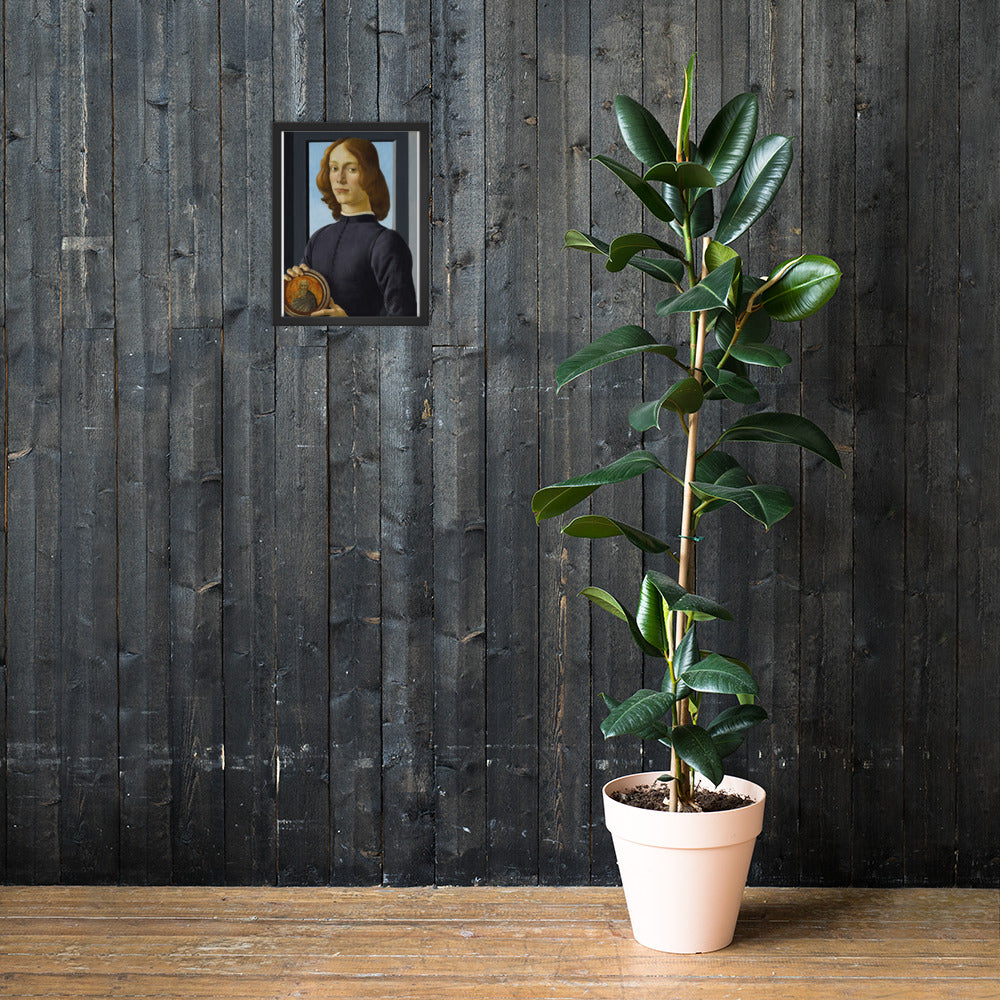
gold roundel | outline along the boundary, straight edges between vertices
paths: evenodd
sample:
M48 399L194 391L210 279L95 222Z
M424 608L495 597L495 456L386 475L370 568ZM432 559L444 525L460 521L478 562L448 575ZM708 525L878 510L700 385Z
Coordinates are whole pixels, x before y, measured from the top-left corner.
M323 275L300 264L302 275L293 276L284 282L284 301L286 313L297 316L307 316L319 309L327 308L331 301L331 292L327 281Z

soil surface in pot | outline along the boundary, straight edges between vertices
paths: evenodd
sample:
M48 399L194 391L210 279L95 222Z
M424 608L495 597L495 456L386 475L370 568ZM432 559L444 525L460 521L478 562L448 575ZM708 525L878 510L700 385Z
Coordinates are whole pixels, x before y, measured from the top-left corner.
M679 812L714 812L739 808L749 805L754 801L751 797L712 790L704 787L697 787L694 792L694 803L682 803ZM669 811L669 795L665 784L658 785L643 785L623 790L609 792L612 799L623 804L656 811Z

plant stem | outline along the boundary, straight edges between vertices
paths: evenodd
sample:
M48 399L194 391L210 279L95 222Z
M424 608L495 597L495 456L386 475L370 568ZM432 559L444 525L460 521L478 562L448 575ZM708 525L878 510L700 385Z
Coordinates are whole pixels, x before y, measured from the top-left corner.
M695 479L697 458L697 438L700 410L690 415L688 428L681 530L681 543L679 555L678 584L688 590L693 589L695 574L695 544L693 536L695 496L690 484ZM677 755L676 750L672 750L671 761L671 773L675 776L670 787L670 811L677 811L679 793L686 797L689 792L687 777L687 767ZM707 313L701 311L698 315L696 336L693 347L692 365L693 375L700 383L703 379L703 361L707 331ZM677 705L677 725L685 725L690 717L687 699L682 699ZM675 647L679 645L685 633L686 616L678 614L676 620ZM707 273L707 267L703 262L702 277ZM703 252L709 241L705 238Z

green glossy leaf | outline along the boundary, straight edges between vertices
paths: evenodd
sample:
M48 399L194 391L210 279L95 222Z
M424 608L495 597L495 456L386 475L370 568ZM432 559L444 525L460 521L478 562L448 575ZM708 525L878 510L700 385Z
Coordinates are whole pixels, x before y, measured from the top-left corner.
M630 426L641 432L659 427L659 415L662 408L669 407L681 414L695 413L702 404L704 396L701 384L691 376L670 386L664 394L657 400L643 403L633 408L629 415Z
M584 234L577 230L568 230L565 235L564 248L576 248L591 253L608 255L610 245L594 237Z
M737 705L725 710L715 717L707 728L709 733L714 737L727 735L733 733L738 733L759 724L767 719L767 713L762 707L755 705Z
M634 735L646 738L645 733L667 713L672 707L674 700L671 694L645 689L641 689L611 710L600 726L606 738L623 735ZM667 732L667 727L663 726L663 735Z
M762 412L739 419L723 432L719 439L793 444L815 453L838 468L843 468L835 447L823 431L811 421L797 414Z
M660 539L636 527L621 521L607 517L595 515L585 515L576 518L560 530L571 537L600 538L623 536L633 545L643 551L654 554L667 553L676 558L669 545Z
M764 343L770 334L771 328L771 319L762 309L747 316L733 350L747 346L756 346ZM735 333L736 317L731 313L720 314L714 329L715 338L720 347L724 349L729 347Z
M684 677L685 683L696 691L725 694L759 694L759 688L757 683L745 668L716 653L712 653L687 670Z
M672 300L663 314L675 313L696 312L706 310L726 308L730 289L736 276L739 258L735 257L716 268L697 284Z
M681 292L675 290L664 298L657 302L655 308L656 315L662 316L667 315L667 312L670 302L678 296Z
M690 123L692 114L694 97L693 90L693 79L695 56L692 55L685 70L684 90L681 109L678 122L677 149L677 160L684 160L691 159L689 144Z
M625 455L605 467L541 489L533 496L532 507L537 522L563 513L588 497L601 486L621 482L643 474L653 468L667 471L651 453L640 450Z
M711 364L704 364L703 368L706 375L725 397L737 402L748 405L758 402L760 398L759 391L747 378L725 370L721 370Z
M721 759L711 736L706 730L696 725L688 724L674 727L670 734L671 743L678 756L716 786L724 779L724 771Z
M654 216L664 222L669 222L673 220L674 216L664 199L638 175L623 165L606 156L599 155L592 158L609 169L624 182Z
M745 365L730 355L722 366L721 370L748 380L748 371ZM703 366L704 371L711 367L719 369L724 353L721 349L714 348L705 352ZM718 399L727 398L710 379L704 385L706 399ZM717 317L722 320L731 314L724 312L717 312Z
M736 460L721 450L716 450L699 460L696 466L696 481L706 483L718 484L735 488L752 485L752 479ZM715 500L702 507L702 514L727 506L727 500Z
M744 741L745 732L739 732L720 735L712 735L712 741L719 755L719 757L723 759L738 750Z
M683 279L685 271L683 263L678 260L653 259L642 257L637 255L630 260L629 265L662 282L679 285Z
M758 104L755 94L745 93L733 98L718 112L706 129L700 143L700 159L712 173L720 185L733 177L743 164L751 148L757 130Z
M638 730L633 734L642 739L656 739L669 745L669 735L670 727L663 722L655 721L643 730ZM603 693L599 696L602 698L610 712L618 708L622 703Z
M791 363L792 359L784 350L768 344L754 344L742 343L742 336L733 347L731 351L731 356L747 364L767 367L782 368Z
M695 620L710 620L715 619L732 620L732 614L715 602L691 593L682 587L675 581L661 573L651 570L645 577L656 588L671 610L692 613Z
M735 488L722 485L691 482L691 488L702 499L719 499L736 505L751 517L763 523L767 529L787 515L793 509L793 500L787 492L779 486L753 485Z
M747 157L738 180L722 213L716 235L717 241L728 244L732 242L745 232L763 213L770 205L782 184L792 161L792 147L790 138L778 135L769 135L755 144Z
M664 605L659 593L647 578L643 579L640 592L640 599L636 614L636 618L640 632L649 644L665 653L669 648L668 636Z
M663 656L663 650L652 645L646 640L642 634L635 617L608 592L596 587L586 587L579 594L614 616L627 623L634 642L645 654L659 658Z
M606 268L610 271L620 271L629 263L636 254L648 250L659 250L677 258L680 263L684 258L683 252L673 247L669 244L654 237L643 233L632 233L620 236L614 239L609 247L609 254Z
M793 322L806 318L819 310L835 293L841 278L841 271L834 261L824 256L805 255L775 283L761 292L760 299L767 313L777 320Z
M696 195L696 200L691 213L691 234L693 239L700 237L711 231L715 224L714 196L712 190L710 189Z
M559 365L556 372L557 385L559 389L577 377L603 365L642 353L652 353L672 358L677 356L677 347L660 344L643 328L631 324L613 330L587 345Z
M692 666L701 660L702 655L697 642L696 627L692 625L685 633L683 638L676 648L673 663L673 670L678 682L675 693L678 700L690 696L691 690L683 679L684 674ZM669 671L665 679L669 680Z
M705 262L709 270L712 271L728 261L739 256L737 252L731 248L714 240L710 240L705 253Z
M633 99L624 95L618 95L615 100L615 108L620 131L628 148L641 163L648 165L676 159L674 145L654 115Z
M717 182L709 169L699 163L685 161L679 162L666 161L656 164L645 172L643 179L647 181L657 181L681 189L712 188L716 186Z

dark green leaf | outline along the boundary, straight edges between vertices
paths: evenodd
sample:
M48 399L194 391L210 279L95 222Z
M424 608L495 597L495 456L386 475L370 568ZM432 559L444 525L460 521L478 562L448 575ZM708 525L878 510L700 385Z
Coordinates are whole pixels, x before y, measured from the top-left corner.
M695 191L696 199L691 214L691 237L695 239L711 231L715 224L715 217L713 192L709 189L700 194Z
M625 455L605 467L541 489L533 496L532 507L537 522L563 513L585 499L601 486L621 482L640 475L653 468L666 471L659 461L649 452L640 450Z
M737 252L731 248L714 240L710 240L705 253L705 262L710 272L716 269L721 265L734 258L739 256Z
M719 439L793 444L815 453L838 468L843 468L835 447L823 431L808 419L796 414L767 412L762 412L739 419L723 432Z
M760 400L759 390L746 378L725 370L721 370L710 364L703 364L705 374L724 396L734 401L745 404L753 404Z
M753 485L751 478L735 459L720 450L715 450L699 460L696 466L696 481L734 487ZM702 515L727 505L727 501L715 500L702 507Z
M669 407L681 414L696 412L700 407L704 398L701 384L691 376L673 384L658 400L639 404L630 412L629 421L632 427L640 432L659 427L659 412L664 407Z
M669 645L664 605L659 593L647 578L643 579L641 587L639 605L637 609L636 618L640 632L649 644L665 653L669 649Z
M769 344L756 344L742 343L742 336L732 348L730 356L747 364L769 367L782 368L791 362L791 357L781 349Z
M667 543L644 531L627 523L610 518L596 515L587 515L576 518L560 530L564 533L573 537L600 538L623 536L632 544L643 551L654 554L667 553L674 554Z
M577 230L569 230L565 235L565 239L564 248L578 248L590 253L598 253L607 255L609 251L609 245L595 237L589 236Z
M745 93L731 99L716 115L705 131L700 144L700 159L709 168L720 185L733 177L743 164L751 147L757 130L758 104L755 94Z
M720 758L724 758L735 752L742 745L745 733L741 732L722 735L712 735L712 740Z
M706 730L696 725L688 724L674 727L670 737L673 748L682 759L716 786L724 779L724 771L720 756L711 737Z
M641 739L657 739L669 745L669 735L670 727L659 721L651 723L645 730L634 732ZM601 696L610 712L618 708L621 703L607 695L602 693Z
M683 261L684 257L683 252L656 238L642 233L632 233L620 236L614 239L610 245L607 266L608 271L620 271L629 263L636 254L646 250L659 250Z
M673 143L667 135L656 118L640 104L631 98L619 94L615 100L615 108L620 130L627 146L636 158L643 164L650 165L663 161L675 160L676 156Z
M630 259L630 265L662 282L679 285L683 278L685 271L683 263L678 260L651 259L639 256Z
M771 326L771 319L762 309L753 313L745 320L734 348L744 346L755 346L764 343L770 334ZM731 313L722 313L719 317L714 329L715 340L724 349L729 347L735 332L736 317Z
M790 138L778 135L769 135L755 144L748 155L734 189L722 213L716 235L718 242L731 243L746 231L768 208L782 184L792 161L792 147Z
M774 284L761 293L760 299L767 313L777 320L791 322L803 319L818 311L832 297L840 282L841 272L835 262L824 256L805 255Z
M747 670L718 654L712 653L687 670L684 677L685 683L695 690L707 693L736 694L757 694L759 690L757 683Z
M692 613L695 620L709 620L713 619L732 620L732 615L715 602L691 593L682 587L675 581L661 573L651 570L645 576L659 592L671 610Z
M684 91L678 125L677 150L677 159L690 159L689 138L690 122L692 114L694 97L693 92L693 77L695 56L692 55L685 70Z
M673 220L674 216L667 204L659 194L638 175L623 165L606 156L599 155L592 158L605 166L618 176L641 201L654 216L664 222L669 222Z
M642 177L647 181L657 181L680 189L711 188L715 187L717 183L710 170L701 164L687 161L679 162L665 161L652 166Z
M575 378L605 364L642 353L653 353L673 358L678 354L674 346L660 344L643 328L631 324L615 329L582 348L571 357L559 365L556 372L557 385L559 389Z
M697 312L705 310L726 308L730 290L735 278L740 258L736 257L724 263L710 273L696 285L671 301L665 313Z
M600 588L588 587L579 593L607 612L627 623L634 642L645 654L659 658L663 656L664 651L650 644L642 634L635 617L610 594Z
M650 738L645 735L672 707L674 700L671 694L645 689L641 689L611 710L600 726L606 738L623 735L635 735L641 738ZM662 735L666 735L668 727L662 726Z
M762 707L755 705L737 705L722 711L708 726L708 732L714 737L741 732L762 722L767 719L767 713Z
M753 518L764 524L767 529L787 515L793 509L793 500L787 492L779 486L754 485L737 488L722 485L691 482L691 488L702 499L719 499L736 505Z
M674 674L677 679L677 687L675 694L678 699L689 697L692 692L683 679L684 673L693 665L701 660L702 655L697 643L696 627L692 625L686 632L676 649L673 661ZM669 671L666 678L669 679Z

